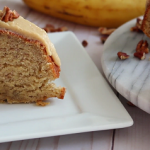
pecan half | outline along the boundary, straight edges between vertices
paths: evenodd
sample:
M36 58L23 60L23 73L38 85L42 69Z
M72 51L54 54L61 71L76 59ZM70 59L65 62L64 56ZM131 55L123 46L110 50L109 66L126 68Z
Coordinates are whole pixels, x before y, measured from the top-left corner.
M109 35L115 31L117 29L113 28L109 28L103 27L99 27L98 31L99 31L100 34L105 35Z
M50 32L51 32L55 30L55 27L53 25L49 24L48 24L43 28L47 33Z
M55 30L58 32L68 31L68 28L64 26L62 27L60 27Z
M63 27L55 28L53 25L49 24L48 24L43 28L47 33L52 32L61 32L69 30L66 28L68 27Z
M98 30L101 36L101 38L100 38L102 43L104 43L106 41L110 34L111 34L117 29L113 28L99 27Z
M143 20L139 18L137 18L136 26L140 29L141 29L142 23Z
M134 55L136 57L140 59L140 60L144 60L146 57L144 52L135 52Z
M146 41L142 40L137 44L136 51L137 52L144 52L145 54L149 53L149 51L148 44L146 40L144 40Z
M12 21L15 19L16 19L20 16L19 15L14 9L14 11L10 10L10 8L6 6L3 8L2 14L1 12L0 16L0 20L5 22Z
M128 56L127 54L122 52L118 52L117 54L120 59L123 60L124 60L129 58L129 54Z
M136 25L134 27L130 28L130 31L137 32L144 32L141 30L142 20L143 19L137 18Z
M88 44L89 43L85 40L84 41L83 39L82 44L85 48Z

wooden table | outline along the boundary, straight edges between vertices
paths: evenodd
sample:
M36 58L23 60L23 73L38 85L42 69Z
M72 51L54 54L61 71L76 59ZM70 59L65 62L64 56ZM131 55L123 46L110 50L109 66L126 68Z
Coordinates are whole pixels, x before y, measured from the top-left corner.
M68 135L59 136L43 138L25 140L17 141L12 142L0 143L0 150L148 150L150 146L150 115L144 112L138 108L127 105L127 101L119 94L119 98L123 104L126 109L134 120L134 125L131 127L120 129L83 133ZM13 9L17 10L22 16L38 25L38 26L43 27L48 23L52 24L56 27L66 26L70 31L73 31L81 43L84 39L88 41L88 45L85 49L92 59L102 74L103 74L101 66L101 60L100 60L103 48L103 45L100 40L100 36L96 28L88 27L72 23L44 15L43 15L32 10L25 6L25 5L22 1L18 0L12 2L6 0L2 2L0 0L0 4L1 10L5 4L6 5Z

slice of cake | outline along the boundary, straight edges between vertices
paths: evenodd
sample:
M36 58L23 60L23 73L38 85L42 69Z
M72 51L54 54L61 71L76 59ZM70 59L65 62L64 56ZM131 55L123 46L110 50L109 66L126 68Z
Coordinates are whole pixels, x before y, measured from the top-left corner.
M52 81L59 77L60 73L60 67L61 63L59 58L53 45L50 41L46 32L42 29L22 17L15 11L11 11L8 7L4 7L3 11L0 11L0 103L28 103L35 102L42 105L42 102L48 98L52 97L56 97L63 100L65 93L65 87L57 87Z
M144 15L141 28L144 33L149 37L150 37L150 0L147 0L146 6L146 10Z

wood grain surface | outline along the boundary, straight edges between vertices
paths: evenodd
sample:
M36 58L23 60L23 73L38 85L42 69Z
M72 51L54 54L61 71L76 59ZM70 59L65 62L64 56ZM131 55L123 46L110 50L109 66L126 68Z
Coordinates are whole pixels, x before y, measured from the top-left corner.
M119 98L133 119L135 124L131 127L120 129L92 132L75 134L59 136L43 138L26 140L10 142L0 143L0 150L146 150L150 149L150 141L149 143L150 135L150 115L144 112L138 108L127 105L127 101L120 95ZM100 36L97 28L88 27L72 23L55 18L44 15L30 9L20 0L2 1L0 0L0 9L2 9L5 5L11 7L9 8L14 9L17 11L25 18L33 22L39 26L44 27L48 23L52 24L56 27L66 26L70 31L73 31L81 43L84 40L88 41L88 45L85 49L92 59L102 74L103 74L101 66L101 56L103 48L103 44L100 41Z

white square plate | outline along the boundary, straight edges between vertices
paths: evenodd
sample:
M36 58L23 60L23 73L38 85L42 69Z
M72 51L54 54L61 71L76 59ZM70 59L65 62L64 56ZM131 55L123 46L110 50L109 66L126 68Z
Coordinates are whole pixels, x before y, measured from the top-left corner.
M61 74L60 78L56 80L57 84L66 87L67 91L64 100L61 100L54 98L48 100L52 103L45 107L39 107L34 104L15 104L11 105L7 104L0 104L0 142L13 141L18 140L35 138L44 137L67 134L84 132L109 129L120 128L130 126L134 123L131 118L118 99L102 76L94 64L85 50L72 32L63 32L61 33L53 33L49 34L49 37L54 44L60 57L62 63L61 70Z

